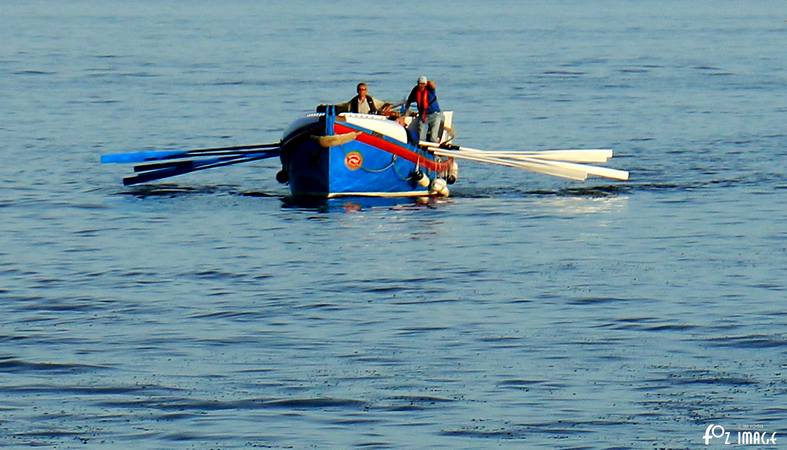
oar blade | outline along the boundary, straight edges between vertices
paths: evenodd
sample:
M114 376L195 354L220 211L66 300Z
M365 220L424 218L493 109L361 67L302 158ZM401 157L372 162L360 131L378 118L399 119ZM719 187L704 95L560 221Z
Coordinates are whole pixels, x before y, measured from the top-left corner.
M586 172L590 175L600 177L624 181L629 180L629 172L622 170L596 166L584 164L580 164L560 161L540 160L538 157L525 160L529 162L539 162L546 165L557 167L581 170Z
M555 166L539 161L521 161L490 157L458 151L450 151L434 149L435 155L499 165L527 170L533 172L579 181L585 181L588 175L587 172L577 168L567 168Z

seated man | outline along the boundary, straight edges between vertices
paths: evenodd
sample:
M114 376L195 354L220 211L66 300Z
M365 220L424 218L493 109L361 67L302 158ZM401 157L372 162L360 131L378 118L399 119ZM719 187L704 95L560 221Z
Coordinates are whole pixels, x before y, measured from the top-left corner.
M368 88L365 82L358 83L356 90L358 94L349 101L349 112L367 114L376 114L381 113L385 105L384 103L368 95ZM388 105L388 109L390 109L390 105Z
M374 98L368 94L368 86L364 82L358 83L356 90L358 94L349 101L335 105L337 114L344 112L360 113L365 114L379 114L389 116L393 113L391 104L383 102ZM323 112L325 109L325 105L319 105L316 112Z

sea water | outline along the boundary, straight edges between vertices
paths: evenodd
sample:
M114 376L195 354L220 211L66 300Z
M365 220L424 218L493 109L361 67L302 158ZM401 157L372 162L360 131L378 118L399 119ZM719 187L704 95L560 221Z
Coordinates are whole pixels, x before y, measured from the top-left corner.
M722 444L721 432L758 431L787 440L787 226L787 57L787 5L781 1L677 1L391 2L223 1L160 2L3 0L0 11L0 446L59 448L693 448ZM351 200L315 205L291 204L275 179L277 160L199 172L138 187L121 186L129 167L99 165L100 154L147 149L181 149L278 141L288 123L322 103L347 101L360 80L369 83L371 95L394 102L402 99L422 73L436 80L442 109L453 111L458 144L487 149L614 148L610 166L631 171L630 182L573 182L496 166L464 162L450 198L425 204L373 204Z

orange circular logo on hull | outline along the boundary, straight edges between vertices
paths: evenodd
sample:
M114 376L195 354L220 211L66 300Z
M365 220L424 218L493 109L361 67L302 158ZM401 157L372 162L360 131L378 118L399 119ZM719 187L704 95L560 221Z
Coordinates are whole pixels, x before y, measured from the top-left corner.
M363 158L361 154L357 151L353 151L346 154L345 159L345 164L348 169L353 171L357 170L361 167L363 162Z

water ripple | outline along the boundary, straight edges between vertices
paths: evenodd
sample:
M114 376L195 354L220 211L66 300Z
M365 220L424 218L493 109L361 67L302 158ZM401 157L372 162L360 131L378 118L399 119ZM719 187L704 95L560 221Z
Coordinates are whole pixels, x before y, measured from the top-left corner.
M18 374L31 373L51 373L58 374L81 373L102 370L107 370L111 368L105 366L74 363L36 362L13 358L14 357L0 357L0 372L14 373Z

